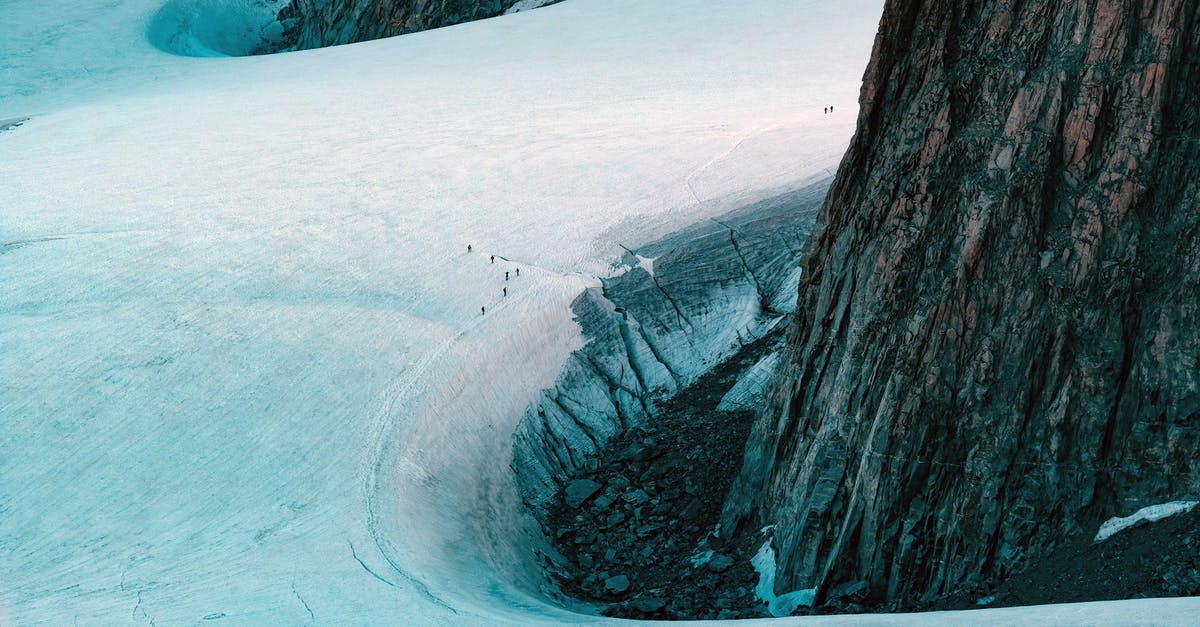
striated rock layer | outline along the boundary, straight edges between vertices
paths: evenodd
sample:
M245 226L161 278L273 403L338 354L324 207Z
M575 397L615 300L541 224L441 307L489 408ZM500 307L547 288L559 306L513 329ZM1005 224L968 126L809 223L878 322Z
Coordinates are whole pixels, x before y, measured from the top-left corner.
M284 35L287 47L294 49L309 49L365 41L437 28L500 15L513 6L519 0L291 0L279 14L279 20L287 26Z
M957 590L982 590L1032 563L1069 533L1093 533L1100 520L1156 502L1200 495L1200 4L1198 0L888 0L862 90L858 129L807 246L798 308L768 401L751 435L742 473L725 506L723 528L747 532L772 523L779 555L777 591L817 586L819 598L839 583L866 580L876 600L922 601Z

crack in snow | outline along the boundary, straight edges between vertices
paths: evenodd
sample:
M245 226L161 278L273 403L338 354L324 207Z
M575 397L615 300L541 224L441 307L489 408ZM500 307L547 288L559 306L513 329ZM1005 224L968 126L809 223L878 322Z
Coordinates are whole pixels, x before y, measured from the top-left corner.
M357 554L352 543L348 539L347 541L353 557L365 571L380 581L390 586L395 586L395 584L378 574L369 567L365 563Z
M591 432L591 431L579 417L562 403L559 399L561 395L561 390L559 394L553 397L549 397L560 410L568 417L569 417L576 426L591 443L595 451L599 451L600 447L595 436Z
M645 331L643 326L639 322L637 329L640 336L647 346L653 356L666 370L676 384L677 388L685 387L683 384L683 377L678 373L674 369L670 364L666 362L658 347L651 340L649 336Z
M757 276L753 271L747 262L736 238L736 230L734 227L714 218L713 221L728 230L731 244L737 256L744 271L754 286L759 298L760 310L764 313L771 314L775 313L770 306L770 300L768 296L764 291Z
M294 595L302 604L310 616L310 618L315 625L315 615L312 609L299 593L296 587L295 579L293 579L291 583L291 589Z

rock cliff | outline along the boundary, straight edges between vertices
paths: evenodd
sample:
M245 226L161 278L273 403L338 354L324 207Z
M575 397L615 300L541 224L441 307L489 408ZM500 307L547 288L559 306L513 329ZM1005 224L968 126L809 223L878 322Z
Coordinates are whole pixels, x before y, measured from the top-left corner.
M279 14L279 21L285 24L284 40L290 49L307 49L358 42L437 28L500 15L513 6L519 0L291 0Z
M1155 502L1200 495L1200 89L1200 0L888 0L860 97L859 126L805 250L798 306L767 403L752 432L741 474L725 506L723 528L747 533L772 524L778 553L777 592L817 586L818 600L839 583L867 581L876 600L926 600L957 590L987 590L1007 574L1024 569L1070 533L1093 533L1100 520Z

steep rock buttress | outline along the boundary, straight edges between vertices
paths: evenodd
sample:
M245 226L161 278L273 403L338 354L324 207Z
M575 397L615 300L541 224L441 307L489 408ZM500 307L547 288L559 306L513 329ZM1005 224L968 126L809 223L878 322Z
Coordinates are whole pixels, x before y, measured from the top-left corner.
M1100 520L1155 502L1200 495L1200 72L1200 1L1194 0L888 0L862 90L858 129L807 246L798 308L768 401L751 435L742 473L726 504L723 528L746 534L772 524L779 556L777 591L817 586L819 598L840 582L867 581L876 600L926 600L957 590L983 590L1035 560L1068 533L1093 530Z

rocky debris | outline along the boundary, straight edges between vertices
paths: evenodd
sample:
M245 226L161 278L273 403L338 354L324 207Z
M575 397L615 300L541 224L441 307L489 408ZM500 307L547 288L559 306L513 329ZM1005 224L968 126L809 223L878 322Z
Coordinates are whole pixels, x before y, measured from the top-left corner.
M708 561L706 565L709 570L716 573L721 573L729 569L734 564L734 559L728 555L721 553L714 554Z
M1200 153L1194 139L1200 127L1200 23L1195 0L975 2L969 9L948 0L888 0L862 90L858 128L806 249L799 303L766 405L751 435L742 472L726 507L722 529L749 533L773 523L778 550L777 589L818 588L818 602L843 582L866 580L876 601L928 601L963 588L987 588L1037 563L1068 535L1121 512L1200 493L1200 237Z
M665 599L651 596L645 596L634 599L630 602L629 607L640 613L647 614L655 614L664 608L668 602Z
M569 483L564 491L564 495L565 501L569 507L578 508L585 501L591 497L602 488L602 485L594 481L584 479L573 481Z
M617 575L619 576L608 577L604 583L605 592L614 595L621 595L627 591L631 585L628 577L624 575Z
M965 609L979 605L982 598L989 607L1110 600L1133 598L1155 598L1200 595L1200 508L1187 513L1131 528L1099 544L1093 542L1089 533L1081 532L1063 543L1024 572L1013 575L996 587L971 590L923 609Z
M563 556L547 566L564 594L601 605L606 616L683 619L765 617L765 607L753 596L757 577L748 560L758 546L725 542L714 533L723 498L738 469L752 413L715 411L715 406L740 373L778 343L778 334L752 344L665 404L662 411L648 426L630 429L616 436L561 493L547 516L546 536L553 539L551 553Z

